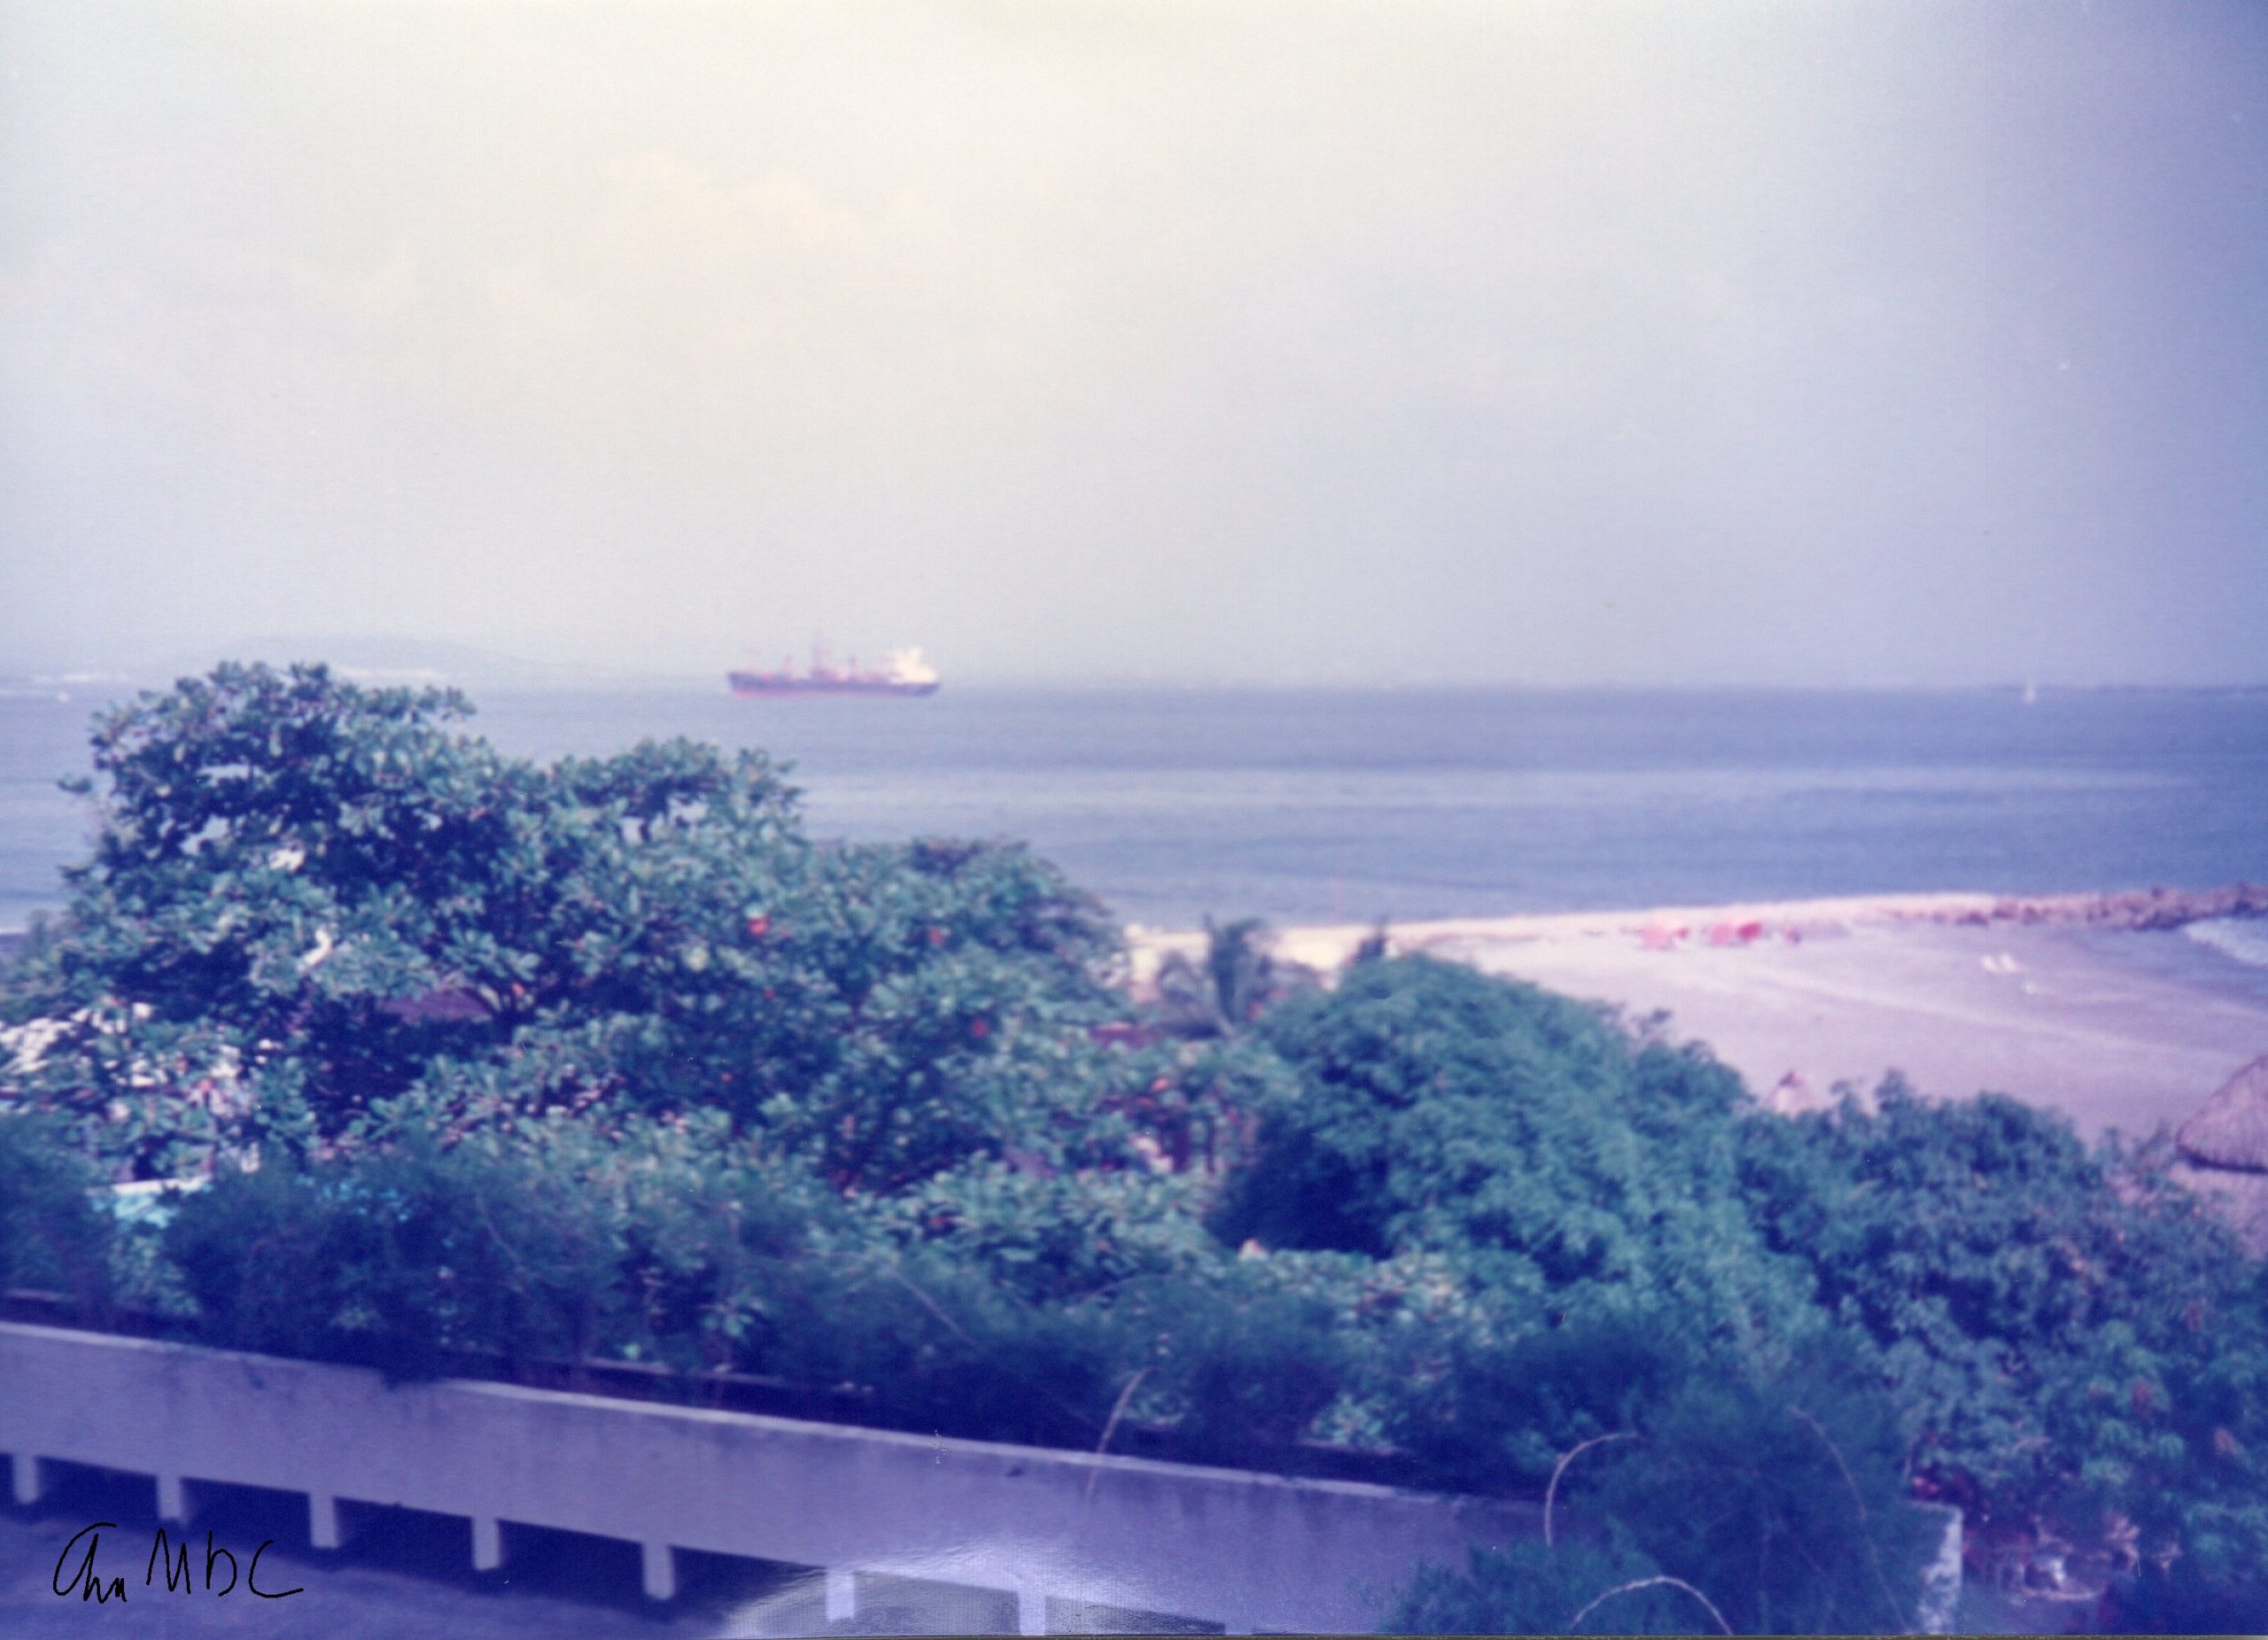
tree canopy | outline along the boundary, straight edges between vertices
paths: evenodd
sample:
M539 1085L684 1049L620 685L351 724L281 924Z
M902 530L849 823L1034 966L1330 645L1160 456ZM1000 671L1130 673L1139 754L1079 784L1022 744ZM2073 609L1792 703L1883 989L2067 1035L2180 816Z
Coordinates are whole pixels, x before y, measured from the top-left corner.
M1264 1038L1301 1078L1299 1097L1273 1108L1222 1218L1227 1235L1286 1247L1331 1248L1382 1257L1420 1251L1456 1255L1498 1295L1524 1300L1524 1322L1602 1308L1683 1309L1702 1330L1749 1338L1782 1325L1805 1296L1805 1274L1766 1248L1744 1209L1737 1164L1744 1094L1736 1078L1705 1056L1636 1042L1595 1010L1536 989L1422 956L1355 964L1331 993L1294 999L1269 1015Z
M354 1139L374 1113L405 1097L450 1131L506 1114L616 1101L654 1112L715 1108L806 1151L843 1187L893 1188L1018 1140L1047 1154L1063 1141L1052 1115L1107 999L1118 939L1099 906L1019 847L971 843L819 850L802 836L792 789L769 758L678 741L543 766L505 757L457 727L470 708L453 694L356 688L316 668L229 667L105 714L92 737L99 822L92 860L69 873L71 908L16 983L15 1012L49 1022L35 1084L52 1103L83 1115L90 1148L151 1174L259 1143L306 1154Z

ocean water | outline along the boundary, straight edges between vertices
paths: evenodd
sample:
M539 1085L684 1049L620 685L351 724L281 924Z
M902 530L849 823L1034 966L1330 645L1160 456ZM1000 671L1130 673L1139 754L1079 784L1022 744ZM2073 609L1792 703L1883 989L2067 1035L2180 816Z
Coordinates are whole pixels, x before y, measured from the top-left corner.
M2268 692L2053 692L2027 706L2011 691L1878 692L1054 690L951 688L928 700L736 700L719 688L486 693L473 727L509 750L539 758L615 750L651 735L763 747L793 761L813 833L862 840L946 835L1022 837L1131 922L1187 927L1204 916L1262 915L1281 923L1495 914L1878 892L1963 890L2031 893L2268 880ZM0 929L60 901L57 868L83 851L88 814L53 781L86 766L85 727L97 699L0 698ZM2261 961L2256 924L2197 935L2196 952L2213 960Z

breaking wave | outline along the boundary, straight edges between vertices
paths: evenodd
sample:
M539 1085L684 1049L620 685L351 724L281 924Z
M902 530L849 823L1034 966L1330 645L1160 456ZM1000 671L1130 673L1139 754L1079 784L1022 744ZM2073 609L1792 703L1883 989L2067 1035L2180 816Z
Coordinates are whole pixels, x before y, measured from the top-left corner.
M2189 937L2248 966L2268 968L2268 921L2255 919L2219 918L2188 923L2182 931Z

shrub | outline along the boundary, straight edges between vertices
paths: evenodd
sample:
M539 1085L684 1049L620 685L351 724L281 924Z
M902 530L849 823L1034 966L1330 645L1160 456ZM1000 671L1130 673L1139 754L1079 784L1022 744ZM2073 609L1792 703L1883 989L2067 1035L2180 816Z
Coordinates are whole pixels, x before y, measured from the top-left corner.
M377 1366L395 1377L429 1376L447 1370L461 1351L497 1351L511 1356L574 1353L607 1295L606 1228L588 1205L521 1168L472 1153L416 1146L353 1161L221 1172L207 1189L185 1198L167 1230L165 1244L198 1310L198 1331L206 1341L245 1349Z
M2150 1156L2109 1143L2089 1148L2063 1119L2000 1097L1928 1105L1894 1080L1881 1090L1871 1111L1859 1105L1751 1131L1744 1165L1754 1213L1769 1241L1810 1264L1828 1313L1872 1340L1905 1416L1916 1473L1983 1524L2042 1518L2085 1542L2118 1516L2135 1526L2145 1559L2171 1551L2202 1558L2228 1576L2268 1554L2268 1473L2256 1456L2268 1441L2268 1342L2261 1268L2197 1200L2171 1185Z
M1388 1399L1387 1434L1420 1463L1433 1484L1460 1489L1534 1494L1543 1489L1558 1456L1583 1441L1638 1428L1680 1389L1702 1360L1699 1348L1673 1315L1636 1314L1589 1317L1501 1342L1464 1330L1427 1329L1402 1343L1397 1392Z
M1744 1372L1646 1357L1635 1335L1609 1332L1531 1358L1575 1386L1568 1369L1637 1360L1651 1389L1614 1407L1619 1438L1568 1453L1554 1505L1557 1546L1529 1543L1501 1555L1477 1555L1463 1577L1433 1572L1407 1591L1396 1621L1404 1628L1515 1632L1565 1631L1584 1606L1605 1590L1637 1582L1580 1626L1593 1632L1695 1632L1715 1627L1711 1608L1736 1632L1902 1632L1916 1621L1922 1567L1934 1552L1940 1531L1907 1501L1894 1414L1850 1341L1825 1339ZM1645 1582L1666 1574L1705 1597L1706 1608L1686 1590ZM1616 1396L1615 1387L1598 1385L1587 1416ZM1539 1391L1533 1410L1548 1410L1565 1389Z
M1282 1459L1346 1387L1352 1364L1351 1347L1321 1300L1275 1289L1264 1276L1231 1269L1212 1280L1184 1281L1156 1292L1140 1311L1142 1326L1153 1339L1157 1387L1180 1411L1173 1439L1178 1454L1196 1461L1247 1465Z
M1704 1589L1740 1632L1896 1632L1914 1625L1921 1596L1921 1572L1938 1545L1939 1529L1909 1503L1895 1411L1870 1377L1867 1356L1846 1341L1822 1338L1768 1367L1719 1376L1696 1373L1640 1427L1639 1439L1601 1449L1575 1494L1658 1564Z
M21 1114L0 1114L0 1293L20 1287L68 1294L87 1314L97 1310L110 1293L109 1255L115 1234L114 1221L89 1198L98 1183L91 1168L67 1144L59 1123Z
M1460 1256L1476 1282L1504 1295L1525 1295L1530 1322L1596 1308L1682 1307L1707 1331L1748 1339L1783 1331L1804 1310L1808 1274L1762 1246L1739 1193L1737 1084L1704 1058L1634 1045L1595 1011L1533 988L1423 957L1357 963L1330 995L1293 999L1267 1018L1262 1032L1299 1076L1298 1092L1265 1113L1254 1160L1236 1176L1216 1222L1225 1238L1285 1247L1339 1249L1379 1257L1420 1250Z
M2256 1565L2213 1574L2183 1556L2168 1564L2147 1561L2137 1571L2114 1578L2097 1614L2101 1631L2129 1634L2189 1634L2257 1635L2268 1632L2268 1579Z
M1124 1375L1125 1345L1107 1310L1036 1306L937 1255L871 1247L820 1252L767 1263L750 1271L743 1299L761 1322L747 1338L742 1362L749 1368L805 1385L845 1388L862 1396L870 1419L901 1428L1035 1444L1091 1447L1100 1438Z
M1551 1548L1539 1542L1522 1542L1501 1550L1474 1550L1463 1574L1429 1566L1403 1592L1384 1628L1396 1634L1560 1634L1679 1635L1714 1631L1705 1609L1686 1591L1650 1582L1661 1571L1642 1553L1620 1543L1575 1542ZM1630 1584L1648 1585L1615 1594Z

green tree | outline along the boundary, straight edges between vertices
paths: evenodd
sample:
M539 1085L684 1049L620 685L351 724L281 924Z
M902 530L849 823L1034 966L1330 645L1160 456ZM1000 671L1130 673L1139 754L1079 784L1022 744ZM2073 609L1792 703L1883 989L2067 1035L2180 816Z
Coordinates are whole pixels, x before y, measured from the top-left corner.
M2128 1522L2144 1558L2177 1552L2228 1576L2268 1555L2268 1477L2258 1456L2268 1441L2268 1348L2261 1267L2197 1199L2171 1183L2159 1160L2109 1140L2090 1149L2062 1118L1998 1096L1932 1105L1893 1080L1872 1101L1750 1130L1743 1167L1756 1217L1770 1244L1811 1265L1824 1310L1873 1341L1907 1421L1912 1466L1924 1486L1962 1504L1976 1528L2027 1527L2037 1519L2084 1543Z
M1229 1240L1387 1256L1420 1250L1452 1254L1521 1325L1598 1310L1682 1307L1705 1332L1751 1339L1773 1332L1803 1308L1809 1276L1787 1258L1769 1255L1750 1223L1738 1185L1738 1137L1747 1104L1736 1079L1702 1055L1635 1045L1603 1016L1567 999L1428 958L1376 960L1350 968L1331 994L1291 999L1268 1016L1261 1033L1297 1074L1297 1092L1264 1115L1253 1162L1235 1178L1218 1222Z
M1159 1020L1174 1034L1194 1038L1235 1036L1256 1023L1266 1011L1286 997L1316 988L1313 972L1273 955L1273 935L1263 919L1248 917L1217 925L1209 917L1205 921L1206 949L1200 960L1177 950L1163 959L1154 980Z
M45 1052L16 1092L78 1117L87 1144L134 1172L165 1174L258 1146L306 1157L354 1141L376 1109L419 1091L420 1109L451 1132L548 1108L720 1109L814 1162L840 1190L890 1192L977 1154L1072 1144L1101 1061L1086 1027L1112 1011L1118 937L1099 906L1019 847L934 843L883 848L816 848L800 834L792 790L767 759L676 742L543 766L504 757L455 727L470 708L456 696L357 688L318 667L226 667L105 715L93 735L101 827L52 941L11 981L11 1016L41 1022Z

